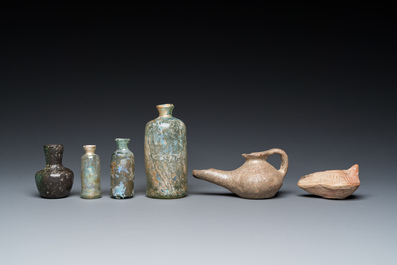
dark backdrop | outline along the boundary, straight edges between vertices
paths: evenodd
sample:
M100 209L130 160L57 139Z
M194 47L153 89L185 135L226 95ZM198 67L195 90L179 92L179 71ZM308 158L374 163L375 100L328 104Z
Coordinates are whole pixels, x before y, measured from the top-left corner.
M229 191L190 177L192 169L215 168L231 170L244 163L240 154L266 150L275 147L284 149L290 157L290 168L280 194L290 200L309 199L296 185L300 177L311 172L330 169L346 169L356 163L360 165L361 187L352 198L365 205L378 196L383 195L373 209L381 209L380 204L394 202L396 146L396 68L395 15L387 6L333 7L306 7L298 5L278 7L269 7L234 1L222 4L201 5L171 2L160 4L150 3L125 6L115 3L97 3L93 5L75 5L61 1L56 4L40 5L9 5L2 8L0 77L2 90L1 103L1 160L0 195L4 196L2 208L12 214L12 197L21 197L41 205L34 182L34 173L44 167L43 144L64 143L64 164L75 172L75 183L70 201L79 204L80 181L79 166L84 144L95 144L102 161L102 182L104 197L108 197L110 155L115 149L114 137L130 137L136 163L136 199L146 206L143 150L144 128L148 121L157 117L156 104L171 103L175 104L174 115L184 121L187 126L189 161L189 199L207 195L214 201L225 199L240 201L234 197L227 197ZM279 158L270 158L271 162L278 168ZM244 201L249 207L259 202ZM396 220L394 215L380 219ZM226 200L225 207L232 207Z

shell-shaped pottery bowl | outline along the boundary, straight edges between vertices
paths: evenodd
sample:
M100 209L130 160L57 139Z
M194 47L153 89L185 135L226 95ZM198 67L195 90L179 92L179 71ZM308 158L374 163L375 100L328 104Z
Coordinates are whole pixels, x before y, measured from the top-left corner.
M359 174L359 167L357 164L346 170L331 170L313 173L305 176L301 177L297 185L301 188L309 193L329 199L344 199L353 194L357 190L360 185Z

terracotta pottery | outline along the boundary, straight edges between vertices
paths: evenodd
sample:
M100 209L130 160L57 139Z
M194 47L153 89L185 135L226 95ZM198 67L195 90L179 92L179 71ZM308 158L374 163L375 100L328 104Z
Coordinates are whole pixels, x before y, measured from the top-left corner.
M157 106L159 113L159 117L147 123L145 130L144 150L145 154L146 178L146 195L151 198L164 199L182 198L187 195L188 182L187 175L187 151L186 128L185 124L180 120L172 116L172 111L175 105L169 104L163 104Z
M41 197L48 198L61 198L65 197L69 195L73 185L74 177L74 173L69 169L62 165L63 152L64 148L62 144L53 144L49 145L44 145L44 150L46 162L46 167L42 170L36 173L35 178L36 184Z
M194 177L205 180L223 187L241 197L251 199L262 199L274 197L283 184L283 180L288 170L288 156L283 150L276 148L261 152L256 152L249 154L241 154L246 160L244 164L236 170L230 171L223 171L215 169L201 170L194 170L193 175ZM266 160L269 156L275 154L279 154L281 158L281 166L279 170L276 169L270 164Z
M346 170L332 170L314 173L301 177L297 185L304 190L312 194L320 196L325 198L332 199L344 199L353 194L357 190L360 185L359 174L359 168L358 164L357 164Z

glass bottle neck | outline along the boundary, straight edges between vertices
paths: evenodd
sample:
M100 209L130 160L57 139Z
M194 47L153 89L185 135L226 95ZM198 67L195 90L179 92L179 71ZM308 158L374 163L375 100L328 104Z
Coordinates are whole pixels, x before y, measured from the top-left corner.
M83 147L86 153L86 155L93 155L95 154L96 146L97 145L84 145Z
M172 117L172 112L174 108L174 105L172 104L161 104L163 105L158 105L156 106L159 112L159 116L162 117Z
M129 149L126 143L117 143L117 149L122 150L129 150Z
M62 164L63 152L63 145L45 145L44 148L45 157L46 161L46 164L50 166L53 165L60 165Z
M129 150L128 145L130 141L130 139L126 138L116 138L115 141L116 141L117 149L120 150Z

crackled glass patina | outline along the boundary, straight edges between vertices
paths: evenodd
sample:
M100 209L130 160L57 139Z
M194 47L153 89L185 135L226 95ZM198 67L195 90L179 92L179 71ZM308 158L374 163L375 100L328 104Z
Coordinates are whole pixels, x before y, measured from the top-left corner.
M95 153L96 145L84 145L83 147L86 153L81 157L81 187L82 185L81 194L81 198L88 199L93 199L101 197L100 166L100 160L99 156Z
M44 145L44 150L46 162L46 167L35 174L35 178L36 184L41 197L48 198L61 198L65 197L69 195L73 185L74 178L74 174L71 170L62 165L63 152L64 148L62 144L52 144L48 145Z
M159 117L147 123L145 131L145 141L144 145L145 153L146 177L147 182L146 195L151 198L168 199L186 197L188 184L187 179L187 155L186 126L182 121L172 116L172 111L175 105L169 104L163 104L157 106L159 113Z
M121 199L129 198L133 197L134 193L134 172L135 168L134 157L133 153L129 150L128 145L131 139L125 138L116 138L117 150L112 154L111 159L110 173L111 185L111 189L110 194L112 198Z

